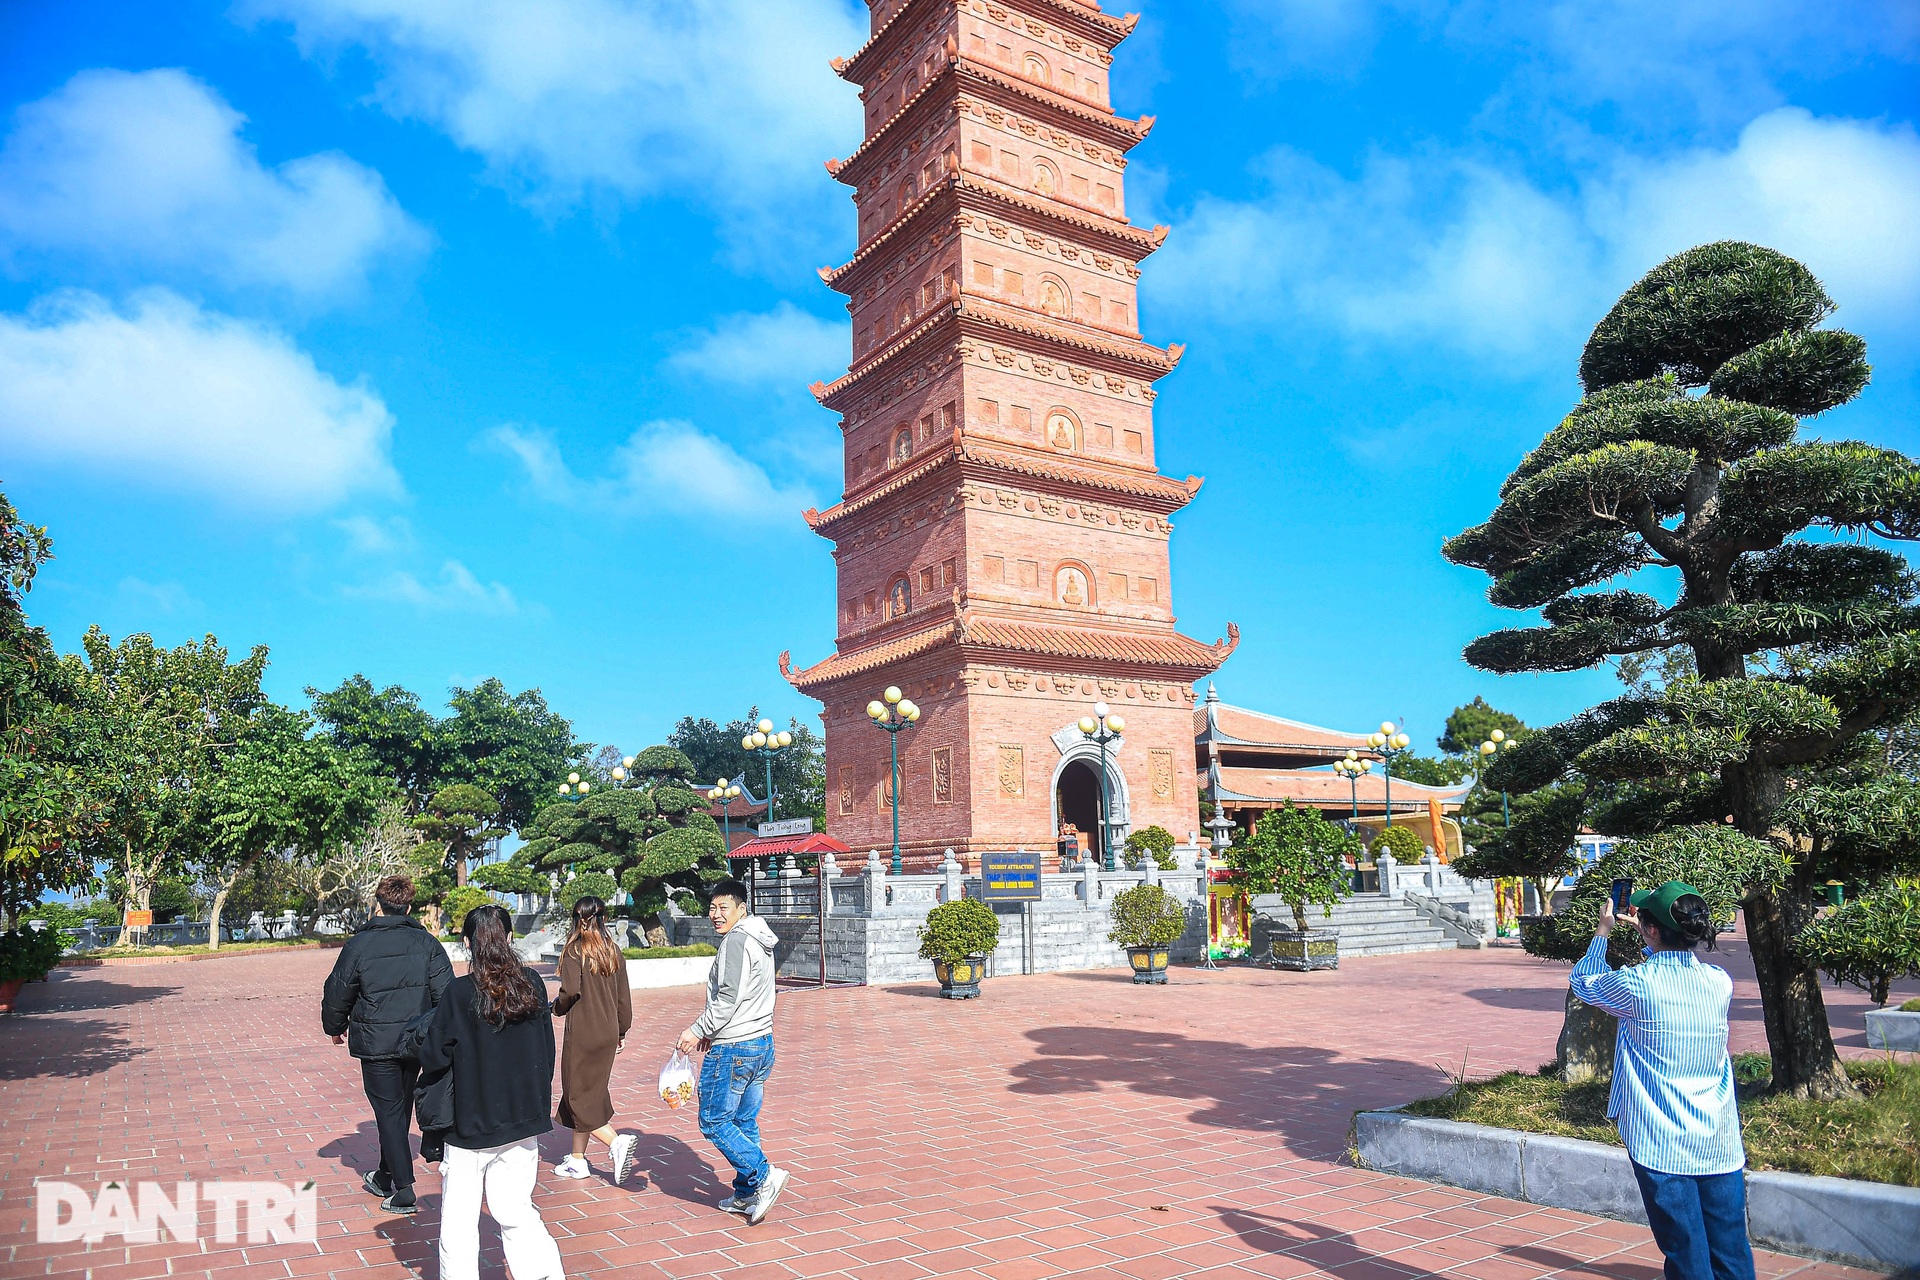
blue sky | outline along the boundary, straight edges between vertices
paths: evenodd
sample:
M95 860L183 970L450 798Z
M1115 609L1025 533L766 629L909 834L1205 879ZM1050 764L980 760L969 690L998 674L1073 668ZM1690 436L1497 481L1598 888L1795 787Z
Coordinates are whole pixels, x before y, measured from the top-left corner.
M633 747L661 738L680 714L815 713L776 673L782 648L809 662L829 651L834 625L831 558L797 513L837 494L838 432L804 387L845 367L845 312L813 271L852 252L852 209L820 164L858 144L857 100L825 64L863 41L865 9L839 0L240 0L236 3L9 0L0 14L0 483L58 546L29 603L64 649L88 626L272 646L271 691L288 701L359 671L427 695L490 675L542 689L587 739ZM1185 631L1210 641L1237 620L1245 640L1217 680L1229 701L1343 727L1399 717L1427 745L1450 707L1477 694L1542 723L1607 694L1611 674L1494 679L1459 660L1469 638L1512 619L1484 603L1484 578L1441 561L1440 540L1486 516L1501 478L1574 401L1580 343L1620 290L1665 255L1710 238L1754 238L1808 261L1870 346L1874 385L1818 429L1916 451L1920 342L1920 11L1905 2L1149 0L1113 71L1119 109L1159 117L1129 172L1133 218L1174 227L1141 284L1145 331L1189 350L1157 401L1162 469L1210 478L1174 535L1174 601Z

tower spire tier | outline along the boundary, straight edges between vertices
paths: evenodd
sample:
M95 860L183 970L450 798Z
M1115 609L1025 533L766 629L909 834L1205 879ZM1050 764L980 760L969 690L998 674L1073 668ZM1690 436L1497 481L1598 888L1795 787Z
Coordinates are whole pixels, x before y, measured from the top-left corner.
M1160 825L1183 839L1199 824L1191 723L1192 683L1218 668L1239 641L1237 627L1210 645L1177 631L1170 598L1170 516L1193 499L1202 482L1162 476L1154 462L1154 384L1177 367L1183 348L1150 344L1138 329L1137 279L1167 230L1134 226L1125 211L1125 157L1154 123L1116 116L1108 96L1113 50L1134 24L1083 0L871 0L872 40L834 70L861 87L867 135L851 156L826 167L855 194L858 250L820 278L847 298L855 337L847 374L811 389L840 418L845 462L842 501L805 517L835 548L839 623L835 653L798 669L782 654L781 673L825 706L829 830L858 849L891 841L890 747L864 710L882 688L898 685L923 713L900 741L902 837L908 859L925 866L950 847L966 857L991 848L1052 847L1063 821L1099 844L1098 830ZM1128 730L1100 756L1074 726L1096 700L1123 714Z

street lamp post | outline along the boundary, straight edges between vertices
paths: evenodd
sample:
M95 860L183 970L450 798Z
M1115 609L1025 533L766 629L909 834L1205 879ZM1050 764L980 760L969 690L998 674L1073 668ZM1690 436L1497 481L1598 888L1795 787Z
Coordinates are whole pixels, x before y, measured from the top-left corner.
M762 718L753 731L742 739L742 748L750 756L757 755L765 761L767 808L767 821L774 821L774 792L772 774L774 761L780 752L792 744L793 737L790 731L775 731L773 720Z
M1510 749L1517 744L1517 740L1506 735L1503 730L1494 729L1487 740L1482 743L1479 748L1483 771L1486 762L1498 752L1504 749ZM1508 792L1503 788L1502 798L1503 826L1511 828Z
M1410 746L1410 737L1397 729L1391 721L1381 723L1380 730L1368 736L1368 744L1382 757L1385 792L1385 826L1392 827L1391 796L1391 770L1393 762Z
M1103 702L1094 704L1093 715L1082 717L1076 726L1087 740L1098 744L1100 755L1101 810L1100 825L1102 863L1105 871L1117 870L1112 845L1112 827L1110 789L1106 762L1108 743L1118 738L1124 729L1124 720L1119 714L1110 714L1108 705Z
M1359 760L1357 751L1349 750L1344 758L1335 762L1334 771L1348 780L1350 785L1351 818L1357 824L1358 817L1357 794L1357 778L1371 772L1371 761Z
M891 766L891 802L893 835L891 873L897 876L903 873L899 828L901 789L898 759L898 732L919 721L921 710L895 686L888 686L882 697L868 703L867 712L874 725L889 734Z
M558 794L562 796L576 799L587 795L591 788L591 782L583 780L577 772L570 772L566 781L558 786Z
M723 838L727 851L727 856L731 862L733 848L730 837L730 803L742 793L740 787L723 778L717 780L713 788L708 790L707 795L710 800L722 804L723 824Z

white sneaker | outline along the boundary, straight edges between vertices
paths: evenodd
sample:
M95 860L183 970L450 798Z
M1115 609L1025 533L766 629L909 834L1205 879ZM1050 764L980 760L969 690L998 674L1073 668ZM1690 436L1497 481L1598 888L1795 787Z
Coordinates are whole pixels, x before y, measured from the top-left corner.
M625 1133L617 1135L611 1146L611 1157L613 1180L616 1185L624 1184L631 1171L637 1146L637 1135Z
M580 1157L570 1155L557 1164L554 1169L556 1176L568 1179L586 1179L591 1177L591 1169L587 1161Z
M784 1189L789 1179L789 1173L782 1169L770 1167L768 1176L757 1192L747 1216L749 1225L757 1225L765 1218Z

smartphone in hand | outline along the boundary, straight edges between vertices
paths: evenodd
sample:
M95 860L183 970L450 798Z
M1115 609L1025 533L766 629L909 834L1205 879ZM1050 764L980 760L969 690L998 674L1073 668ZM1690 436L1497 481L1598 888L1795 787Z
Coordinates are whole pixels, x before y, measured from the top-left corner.
M1629 911L1634 882L1629 878L1616 878L1611 883L1611 890L1613 914L1617 917L1623 916Z

